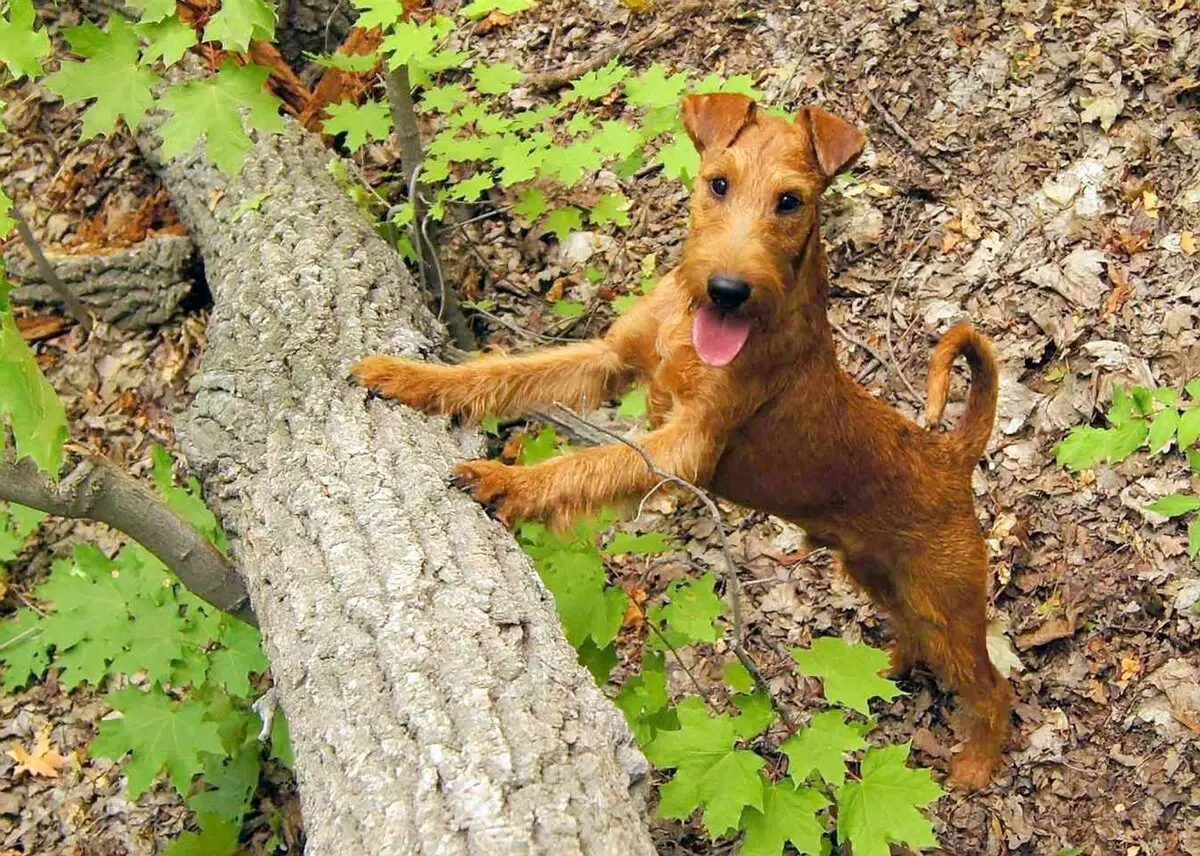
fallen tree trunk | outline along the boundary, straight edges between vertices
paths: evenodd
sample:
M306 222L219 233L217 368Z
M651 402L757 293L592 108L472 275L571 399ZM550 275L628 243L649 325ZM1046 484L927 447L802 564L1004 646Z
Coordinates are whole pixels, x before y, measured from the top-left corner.
M653 854L642 809L649 770L620 714L603 696L564 639L551 598L510 536L466 497L444 487L451 463L478 451L478 438L384 401L370 401L349 379L349 366L367 352L429 355L438 326L397 256L372 231L325 170L327 156L314 139L290 125L285 134L262 140L232 184L194 157L157 164L152 143L144 144L203 257L215 303L195 403L177 426L182 445L222 518L248 587L294 744L310 854ZM234 224L229 215L245 198L263 194L263 201Z

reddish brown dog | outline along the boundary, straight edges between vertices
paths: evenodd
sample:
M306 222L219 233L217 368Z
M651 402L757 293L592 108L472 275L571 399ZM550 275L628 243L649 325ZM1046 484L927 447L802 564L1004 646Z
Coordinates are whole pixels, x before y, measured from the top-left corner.
M684 126L702 155L682 262L601 339L514 356L489 356L453 368L374 355L354 369L362 384L424 411L479 419L488 414L513 415L555 402L582 408L598 405L639 378L647 385L652 430L641 443L658 468L711 489L726 499L797 522L815 542L837 550L847 570L895 620L893 664L897 674L916 661L926 662L963 701L967 743L951 764L950 783L981 788L989 783L1009 731L1011 688L991 664L986 649L987 553L973 506L970 478L991 434L997 395L997 372L990 343L966 324L952 329L939 343L932 360L927 419L931 426L941 419L955 356L965 354L973 374L966 413L953 434L926 431L868 394L839 368L826 312L827 266L818 231L820 198L834 176L857 160L866 139L856 128L816 107L804 108L794 123L757 113L754 101L739 95L690 96L683 101ZM505 521L539 517L561 526L577 515L642 496L659 482L635 449L616 444L572 453L535 466L516 467L482 459L457 467L456 477Z

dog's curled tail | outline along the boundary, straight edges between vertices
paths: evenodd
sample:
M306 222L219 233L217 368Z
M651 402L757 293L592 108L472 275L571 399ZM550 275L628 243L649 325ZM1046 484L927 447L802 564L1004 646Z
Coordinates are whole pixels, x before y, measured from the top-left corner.
M965 455L969 456L972 464L982 456L992 432L997 404L999 379L994 350L989 340L968 324L962 323L949 330L939 341L932 354L926 412L926 426L933 427L941 421L948 396L953 363L960 354L965 356L972 371L966 411L951 436L958 441Z

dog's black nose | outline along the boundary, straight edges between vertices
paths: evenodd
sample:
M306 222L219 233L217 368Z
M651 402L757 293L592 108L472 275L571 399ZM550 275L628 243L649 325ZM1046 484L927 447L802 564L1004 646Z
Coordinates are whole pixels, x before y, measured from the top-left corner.
M729 312L735 310L740 306L751 296L751 286L743 280L720 275L712 275L708 281L707 288L709 297L717 307L723 311Z

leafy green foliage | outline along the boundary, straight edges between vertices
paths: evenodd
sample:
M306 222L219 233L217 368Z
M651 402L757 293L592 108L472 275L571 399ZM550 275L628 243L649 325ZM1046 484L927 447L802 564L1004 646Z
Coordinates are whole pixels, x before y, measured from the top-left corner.
M174 16L161 21L149 22L144 20L134 27L137 34L149 42L143 53L141 63L150 64L159 59L168 66L179 61L189 49L197 43L195 30Z
M875 697L890 700L901 694L895 683L881 677L880 673L888 669L890 662L886 653L864 645L850 645L838 637L823 637L814 640L809 649L792 649L793 657L803 674L823 679L825 698L866 715L869 711L869 699Z
M870 727L846 722L844 712L840 710L829 710L814 715L809 725L791 737L780 746L780 751L789 758L789 775L797 785L803 784L814 770L829 785L841 787L845 780L845 759L848 754L866 748L867 744L864 738Z
M352 152L356 151L369 141L386 139L391 127L391 119L387 103L381 102L368 102L360 106L350 102L341 102L325 107L329 117L324 124L325 133L335 134L346 133L345 146Z
M189 152L199 140L204 139L207 157L228 175L237 175L253 144L243 124L239 107L249 107L249 124L258 131L273 132L282 130L283 124L278 112L279 101L263 89L269 69L253 65L239 66L227 60L215 76L172 87L162 96L161 105L174 113L158 130L163 141L162 157L170 158Z
M676 580L669 585L664 596L668 603L664 605L657 605L648 610L649 619L660 625L665 625L664 638L676 647L692 642L714 642L719 638L720 630L714 621L725 613L725 604L715 592L715 578L710 572L697 580Z
M484 17L494 11L509 15L528 9L532 5L530 0L474 0L461 8L460 13L471 19L476 20Z
M660 812L664 817L685 819L699 807L704 806L704 824L714 838L736 829L743 810L747 806L762 811L764 782L757 772L766 762L758 753L735 749L737 737L733 719L726 715L710 717L699 697L688 697L675 708L681 728L673 731L660 731L645 748L646 756L658 767L676 769L675 775L661 790Z
M782 782L764 786L762 810L747 807L741 821L746 833L741 851L742 856L780 856L786 842L790 842L800 854L823 854L825 826L816 816L828 806L828 800L817 790Z
M1118 463L1145 447L1153 455L1167 452L1173 445L1187 456L1189 466L1194 473L1200 474L1200 450L1194 448L1200 438L1200 379L1189 382L1185 387L1186 401L1174 389L1134 387L1130 390L1117 386L1113 388L1111 405L1106 416L1107 428L1081 426L1073 429L1055 449L1057 463L1073 471L1087 470L1106 463ZM1200 498L1193 494L1172 494L1146 506L1146 510L1171 518L1181 517L1200 509ZM1193 558L1200 554L1200 515L1190 520L1188 526L1188 553Z
M937 843L930 822L917 810L939 799L943 792L933 780L928 770L918 770L906 766L910 748L908 743L867 750L862 763L860 780L846 784L837 791L839 837L851 843L855 856L890 856L889 843L902 843L914 848L936 847Z
M0 17L0 61L17 81L26 76L34 77L42 73L41 60L50 52L51 44L46 30L35 30L35 11L31 0L9 0L6 18Z
M118 759L128 752L133 756L125 769L130 793L135 798L148 790L160 771L165 768L172 783L180 793L188 793L192 779L203 769L202 752L222 754L223 750L217 724L206 719L207 706L193 701L174 702L158 687L154 685L148 693L132 687L109 695L105 699L123 715L120 719L105 719L91 748L92 755Z
M59 71L46 78L46 85L61 96L67 104L94 98L94 103L82 115L82 133L85 138L112 131L119 119L123 119L129 128L136 128L147 110L155 103L151 89L160 81L157 74L138 64L140 49L135 29L118 13L110 17L107 30L101 30L89 22L65 32L74 52L86 58L87 62L64 62Z
M221 9L205 24L204 41L219 41L226 49L246 52L252 39L273 41L276 17L274 8L263 0L221 0Z
M0 265L0 417L6 417L14 439L17 457L33 459L39 467L56 478L63 462L63 447L67 434L66 413L53 389L43 376L28 346L22 338L11 313L8 297L11 286L4 277Z

